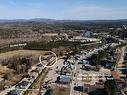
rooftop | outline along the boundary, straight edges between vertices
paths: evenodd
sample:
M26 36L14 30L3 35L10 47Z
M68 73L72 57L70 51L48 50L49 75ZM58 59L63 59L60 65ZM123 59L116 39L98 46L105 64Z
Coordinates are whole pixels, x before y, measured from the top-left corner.
M116 72L118 71L112 71L111 73L114 79L120 80L120 77L118 73Z

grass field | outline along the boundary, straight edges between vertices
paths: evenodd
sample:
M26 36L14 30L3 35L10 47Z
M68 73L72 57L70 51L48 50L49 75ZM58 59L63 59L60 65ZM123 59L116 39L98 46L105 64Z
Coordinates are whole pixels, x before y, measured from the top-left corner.
M41 51L33 50L13 50L15 51L10 51L5 53L1 53L0 56L0 60L3 59L10 58L14 56L15 55L25 55L23 56L31 55L38 56L45 53L45 51Z

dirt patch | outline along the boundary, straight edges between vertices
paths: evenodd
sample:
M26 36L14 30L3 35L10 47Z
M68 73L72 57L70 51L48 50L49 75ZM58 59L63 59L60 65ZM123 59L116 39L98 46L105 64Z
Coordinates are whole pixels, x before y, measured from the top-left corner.
M70 95L70 88L68 87L54 87L53 90L54 95Z

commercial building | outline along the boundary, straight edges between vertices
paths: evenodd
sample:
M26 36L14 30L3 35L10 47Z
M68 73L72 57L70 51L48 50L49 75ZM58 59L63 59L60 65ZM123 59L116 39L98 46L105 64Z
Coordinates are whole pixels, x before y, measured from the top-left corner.
M84 32L83 35L85 37L91 38L93 36L93 32L92 31L88 31L88 30Z
M71 82L71 76L63 75L61 75L59 81L59 82L68 84L69 83Z

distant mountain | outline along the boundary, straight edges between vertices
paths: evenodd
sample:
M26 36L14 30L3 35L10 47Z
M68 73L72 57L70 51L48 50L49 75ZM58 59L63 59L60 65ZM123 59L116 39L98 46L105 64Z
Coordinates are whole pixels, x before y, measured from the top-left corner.
M51 19L41 18L36 18L32 19L29 19L29 21L33 21L42 22L50 22L57 21L55 19Z
M10 20L6 19L0 19L0 23L4 23L17 22L25 22L27 20L23 19L16 19L12 20L8 19Z
M103 24L112 23L127 24L127 19L112 20L59 20L51 19L39 18L35 18L33 19L16 19L12 20L2 19L1 18L0 23L12 23L16 22L14 23L19 22L17 23L22 22L20 23L25 22L36 22L40 23L53 24L57 23L64 24L68 23L69 24L81 23L84 24Z
M48 23L52 23L56 21L55 19L46 19L40 18L36 18L34 19L11 19L13 20L7 19L0 19L0 23L7 23L20 22L35 22Z

